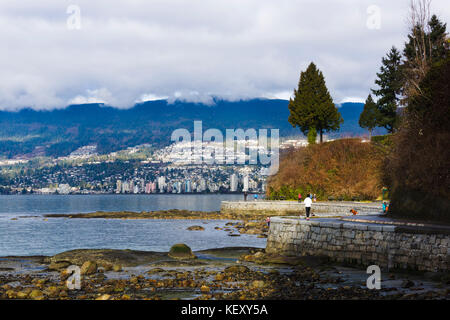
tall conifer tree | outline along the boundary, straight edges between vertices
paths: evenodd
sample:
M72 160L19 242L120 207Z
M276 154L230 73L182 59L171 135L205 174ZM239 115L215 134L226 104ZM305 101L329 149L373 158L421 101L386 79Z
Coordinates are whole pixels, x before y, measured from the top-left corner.
M289 105L290 115L288 120L294 128L298 126L303 133L307 136L311 128L315 128L320 137L320 143L323 143L323 134L327 132L339 130L340 124L344 122L337 109L326 86L324 77L321 71L317 69L316 64L312 63L308 66L307 71L301 72L297 90L294 90L294 99L290 99Z
M380 115L378 125L386 128L389 132L393 132L397 124L397 108L402 85L402 74L400 69L401 63L401 56L398 50L393 46L387 56L382 58L382 65L375 81L379 88L377 89L372 89L372 91L378 98L377 105Z
M372 133L373 129L377 127L379 122L379 117L380 117L378 109L376 104L373 100L371 95L369 95L365 102L364 108L361 114L360 113L359 123L360 127L368 129L370 134L370 137L372 137Z

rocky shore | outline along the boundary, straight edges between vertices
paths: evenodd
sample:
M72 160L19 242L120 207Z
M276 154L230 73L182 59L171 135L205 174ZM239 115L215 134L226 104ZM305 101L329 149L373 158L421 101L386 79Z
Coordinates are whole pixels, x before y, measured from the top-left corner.
M172 219L195 220L231 220L224 228L216 227L215 230L222 230L228 232L228 236L238 236L241 234L252 234L262 238L267 238L268 227L265 221L266 217L256 214L222 213L217 211L213 212L194 211L173 209L173 210L138 212L121 211L115 212L105 212L101 211L89 213L67 214L50 214L44 215L44 219L53 218L84 219ZM191 231L202 231L205 229L201 226L193 225L187 229Z
M171 210L145 211L140 212L122 211L110 212L100 211L88 213L66 214L47 214L43 217L50 218L80 218L89 219L93 218L114 219L203 219L207 220L212 219L218 219L225 220L223 219L238 220L252 220L256 219L260 220L264 218L259 214L226 213L222 213L219 211L210 211L212 212L184 210L173 209Z
M279 256L265 253L263 249L247 248L224 248L192 252L185 244L176 244L169 253L126 250L98 249L72 250L49 257L8 257L0 258L0 299L61 299L118 300L141 299L157 300L162 299L305 299L450 299L450 284L448 276L387 274L382 280L382 290L367 290L366 285L367 274L363 270L330 264L325 260L309 257L297 258ZM67 271L67 266L80 266L81 278L81 286L79 290L69 290L66 281L70 275Z

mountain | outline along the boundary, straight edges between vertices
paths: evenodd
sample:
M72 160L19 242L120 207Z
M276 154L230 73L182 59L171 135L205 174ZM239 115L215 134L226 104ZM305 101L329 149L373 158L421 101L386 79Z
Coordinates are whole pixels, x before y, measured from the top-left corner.
M178 128L185 128L193 132L193 120L203 120L203 131L209 128L216 128L225 133L225 129L250 128L261 129L279 128L281 136L300 135L299 129L291 126L287 121L289 113L287 100L251 99L253 100L229 101L217 99L213 105L208 105L178 101L171 103L165 100L150 101L138 104L129 109L119 109L99 104L70 105L66 108L47 111L37 111L27 108L16 112L0 111L0 156L7 157L46 155L51 156L59 156L66 155L80 147L91 144L97 144L99 153L106 153L145 143L161 145L169 143L172 131ZM339 134L344 135L359 135L366 132L358 126L358 121L363 105L356 103L345 103L339 109L345 121Z

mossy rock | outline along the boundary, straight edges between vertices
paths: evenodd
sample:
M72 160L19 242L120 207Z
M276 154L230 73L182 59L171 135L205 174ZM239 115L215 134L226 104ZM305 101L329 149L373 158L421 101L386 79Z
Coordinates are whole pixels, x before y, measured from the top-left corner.
M205 230L204 227L195 225L196 226L191 226L187 228L187 230L192 231L203 231Z
M185 244L176 244L171 247L171 248L168 254L169 257L176 259L193 259L197 257L193 254L193 253L190 247Z
M242 265L232 265L234 266L230 266L224 269L224 273L230 274L229 273L235 274L238 273L245 273L250 271L251 270L247 267Z

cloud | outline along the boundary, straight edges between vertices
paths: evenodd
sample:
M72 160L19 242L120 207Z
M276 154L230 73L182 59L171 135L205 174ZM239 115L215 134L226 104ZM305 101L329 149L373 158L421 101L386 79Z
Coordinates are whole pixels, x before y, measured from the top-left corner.
M210 103L212 96L233 100L256 97L289 97L297 85L300 72L313 60L322 71L334 100L339 103L347 97L366 98L373 83L382 58L392 45L402 46L407 33L406 18L409 1L377 0L375 4L380 8L380 29L372 30L367 28L368 8L374 2L363 0L335 1L291 0L270 1L266 0L189 0L119 0L112 3L106 0L72 2L57 0L0 1L0 40L3 45L0 54L0 109L9 110L27 107L39 109L60 108L70 103L100 101L121 108L131 107L134 103L160 97ZM434 0L433 7L444 21L449 21L450 10L445 1ZM73 4L78 5L80 10L79 29L68 28L67 21L73 22L73 17L66 9Z
M91 90L87 89L87 96L85 96L79 95L69 101L68 100L68 104L89 104L94 103L113 104L113 99L111 94L107 89L103 88L101 89Z

